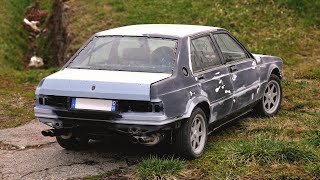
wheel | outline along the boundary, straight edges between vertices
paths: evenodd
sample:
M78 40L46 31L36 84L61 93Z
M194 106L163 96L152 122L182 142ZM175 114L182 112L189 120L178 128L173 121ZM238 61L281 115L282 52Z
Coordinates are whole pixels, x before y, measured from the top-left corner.
M56 139L59 145L64 148L68 150L75 150L80 149L87 146L89 139L87 136L76 136L71 133L71 132L66 135L56 136Z
M183 123L181 127L176 133L173 138L173 145L176 153L185 158L190 159L194 159L199 157L203 154L204 150L207 140L207 134L208 130L207 123L207 118L205 114L201 108L197 107L193 110L193 111L190 118L186 120L187 121Z
M255 112L258 113L256 114L262 117L271 117L277 114L280 108L281 103L282 99L282 90L281 81L279 77L273 74L271 74L267 85L264 91L263 96L258 102L258 103L255 108Z

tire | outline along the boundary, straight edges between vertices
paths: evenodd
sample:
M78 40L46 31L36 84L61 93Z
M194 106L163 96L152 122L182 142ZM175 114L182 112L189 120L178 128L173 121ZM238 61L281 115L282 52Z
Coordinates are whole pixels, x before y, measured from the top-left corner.
M181 126L179 130L174 134L173 139L173 144L175 152L182 157L183 157L187 159L193 159L198 158L203 154L207 141L208 128L207 123L207 118L205 114L201 108L197 107L193 110L193 111L190 118L185 121ZM200 125L196 125L200 123Z
M75 136L71 133L70 133L67 135L56 136L56 139L59 145L63 148L69 150L77 150L86 147L88 144L89 138L86 136Z
M269 77L268 83L265 89L264 89L262 98L260 99L254 109L255 112L258 116L263 117L272 117L277 114L280 108L282 100L282 86L280 78L276 75L275 74L271 74L270 79Z

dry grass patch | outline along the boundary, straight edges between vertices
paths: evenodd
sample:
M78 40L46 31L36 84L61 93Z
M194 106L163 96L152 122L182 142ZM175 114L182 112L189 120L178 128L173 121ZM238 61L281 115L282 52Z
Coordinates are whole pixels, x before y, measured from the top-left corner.
M1 84L6 84L6 87L2 86L0 90L0 104L1 108L0 113L0 129L5 128L9 128L18 126L30 121L30 120L34 119L34 114L33 109L35 100L34 99L34 86L30 85L16 85L18 84L13 85L10 83L4 83L7 81L0 81Z
M302 168L298 165L286 163L282 164L275 164L268 166L264 168L258 168L254 167L243 174L239 176L239 179L313 179L315 176L311 173Z

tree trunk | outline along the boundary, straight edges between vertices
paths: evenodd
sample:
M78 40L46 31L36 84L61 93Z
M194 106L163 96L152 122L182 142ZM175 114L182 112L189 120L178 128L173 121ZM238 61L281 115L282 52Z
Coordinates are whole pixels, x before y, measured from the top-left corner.
M66 28L67 24L66 23L64 9L64 5L63 0L54 0L53 7L52 19L51 32L51 36L53 52L53 60L56 64L57 65L61 66L65 64L66 60L65 56L66 52L67 44L67 35Z

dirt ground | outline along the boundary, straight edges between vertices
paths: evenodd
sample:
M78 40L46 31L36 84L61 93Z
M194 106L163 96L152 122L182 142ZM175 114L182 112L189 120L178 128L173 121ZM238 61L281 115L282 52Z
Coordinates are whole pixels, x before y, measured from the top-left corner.
M100 174L111 170L118 169L125 171L139 162L142 158L150 156L150 154L157 151L153 148L147 148L126 142L128 141L111 138L101 141L90 141L89 147L84 150L76 151L68 151L62 148L55 142L55 138L49 137L43 137L40 132L45 129L48 129L48 126L42 124L35 120L34 120L27 124L16 128L0 130L0 179L81 179L88 176ZM121 177L126 179L127 176Z

